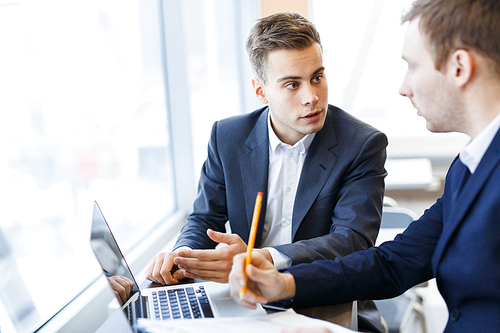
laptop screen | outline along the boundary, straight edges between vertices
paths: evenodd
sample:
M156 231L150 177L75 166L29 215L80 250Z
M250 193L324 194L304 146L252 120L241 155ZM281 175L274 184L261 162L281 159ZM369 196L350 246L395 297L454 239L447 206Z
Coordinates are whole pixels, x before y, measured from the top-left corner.
M96 201L94 207L91 234L91 246L100 265L110 285L115 292L118 300L121 305L125 304L127 300L140 290L132 274L128 265L125 260ZM132 291L124 297L121 288L125 284L133 284Z

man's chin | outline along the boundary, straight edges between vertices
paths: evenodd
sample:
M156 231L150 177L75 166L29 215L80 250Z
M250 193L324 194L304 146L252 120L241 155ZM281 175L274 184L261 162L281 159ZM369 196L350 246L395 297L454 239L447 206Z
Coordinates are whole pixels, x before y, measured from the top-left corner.
M303 133L306 134L311 134L319 132L324 126L324 121L320 123L322 124L316 124L316 126L311 127L304 131Z
M456 132L456 130L447 129L443 128L441 128L438 126L436 126L427 122L426 125L426 127L430 132L435 133L447 133Z

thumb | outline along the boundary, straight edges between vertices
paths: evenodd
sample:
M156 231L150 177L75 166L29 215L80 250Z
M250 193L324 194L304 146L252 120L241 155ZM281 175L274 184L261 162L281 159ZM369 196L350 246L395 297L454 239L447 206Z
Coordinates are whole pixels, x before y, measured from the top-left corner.
M229 244L233 243L239 239L240 240L242 239L237 235L218 232L211 229L207 229L207 234L211 240L212 239L215 242L220 243Z
M182 280L182 279L186 278L185 272L186 271L182 269L178 269L175 273L172 274L172 277L178 281Z

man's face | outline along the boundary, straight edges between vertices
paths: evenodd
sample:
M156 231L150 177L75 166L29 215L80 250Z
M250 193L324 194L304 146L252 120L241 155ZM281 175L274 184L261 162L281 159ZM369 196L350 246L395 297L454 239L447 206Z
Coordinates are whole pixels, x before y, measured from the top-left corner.
M427 129L433 132L446 132L457 131L460 129L462 118L455 87L451 79L452 73L446 70L444 72L436 70L431 53L427 44L426 36L421 34L418 25L419 20L417 19L410 22L406 33L403 51L403 59L408 63L408 67L406 75L400 89L400 94L410 99L413 105L417 110L419 115L425 118Z
M269 53L265 69L266 83L256 77L252 82L259 101L270 106L272 127L281 141L293 145L307 134L318 132L323 127L327 110L328 88L323 66L321 46L316 43L302 50L278 50Z

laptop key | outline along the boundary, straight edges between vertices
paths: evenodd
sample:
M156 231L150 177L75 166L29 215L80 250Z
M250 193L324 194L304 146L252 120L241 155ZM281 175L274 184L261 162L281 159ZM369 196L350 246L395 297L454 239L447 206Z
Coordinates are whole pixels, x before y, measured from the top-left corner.
M212 312L212 310L208 302L206 303L201 303L201 307L205 318L213 318L214 316Z

